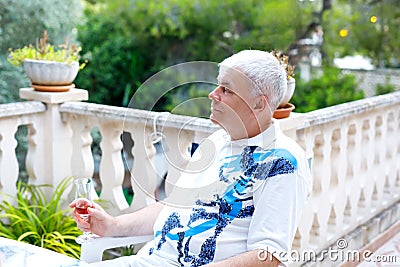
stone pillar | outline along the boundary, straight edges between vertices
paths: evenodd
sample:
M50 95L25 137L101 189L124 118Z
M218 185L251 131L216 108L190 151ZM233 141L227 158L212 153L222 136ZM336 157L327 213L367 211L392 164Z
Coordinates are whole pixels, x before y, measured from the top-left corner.
M276 119L275 122L279 124L281 130L288 136L295 140L296 140L296 132L297 128L304 126L305 118L304 114L300 113L292 112L288 118L280 119Z
M20 88L20 97L23 99L41 101L46 105L46 110L40 119L35 120L32 124L28 126L29 130L28 136L29 144L27 159L26 164L30 182L36 184L49 184L56 187L62 179L72 175L71 165L72 145L72 131L69 123L63 120L59 110L60 105L65 102L72 101L79 101L88 100L88 91L74 88L66 92L44 92L36 91L32 88ZM51 195L52 189L45 191L47 196Z

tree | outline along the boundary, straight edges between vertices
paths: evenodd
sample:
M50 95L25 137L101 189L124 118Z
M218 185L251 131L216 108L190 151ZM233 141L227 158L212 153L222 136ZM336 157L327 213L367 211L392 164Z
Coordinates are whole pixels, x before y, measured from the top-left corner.
M77 23L82 23L83 7L80 0L68 0L64 1L44 0L16 1L4 0L0 0L0 65L0 103L10 102L18 100L18 95L17 88L29 86L29 81L20 70L13 67L6 61L8 48L19 48L30 43L35 44L36 38L40 36L43 30L47 29L52 42L60 44L64 42L66 37L69 37L71 41L75 41L76 31L75 27Z
M212 1L190 0L141 0L129 1L97 0L87 4L86 13L88 23L79 29L79 39L83 46L83 53L90 62L80 74L76 82L80 87L89 89L90 101L113 105L126 105L127 95L129 99L141 84L160 70L178 63L200 60L218 62L237 51L244 49L280 50L285 51L290 43L295 40L297 31L296 26L304 25L298 21L307 20L306 16L299 17L291 15L298 5L296 0L285 1L239 0ZM154 109L163 110L174 102L172 93L162 99ZM305 8L302 12L311 14L312 8ZM177 95L182 95L183 88L177 88Z
M385 67L398 67L400 60L400 48L398 45L400 42L400 34L398 30L400 23L400 9L396 7L400 6L400 0L371 0L367 1L361 0L344 1L342 0L337 2L333 9L325 15L324 24L325 33L325 48L331 61L336 56L341 57L347 55L359 54L370 57L376 66ZM345 34L341 36L339 34L342 29Z
M349 74L345 74L339 69L331 67L324 67L322 75L316 75L308 82L300 80L296 80L296 89L293 97L291 101L296 107L296 112L306 112L355 100L364 98L364 92L358 89L357 83L354 75Z

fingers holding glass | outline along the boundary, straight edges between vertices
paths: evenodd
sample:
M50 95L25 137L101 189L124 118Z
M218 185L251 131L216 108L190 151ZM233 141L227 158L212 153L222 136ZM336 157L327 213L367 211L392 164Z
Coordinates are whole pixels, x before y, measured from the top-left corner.
M90 215L88 211L88 207L93 207L92 196L91 198L92 184L92 180L89 178L78 178L74 180L75 190L74 212L74 216L76 217L78 224L79 228L83 230L83 235L77 237L76 242L80 244L89 241L92 237L90 230Z

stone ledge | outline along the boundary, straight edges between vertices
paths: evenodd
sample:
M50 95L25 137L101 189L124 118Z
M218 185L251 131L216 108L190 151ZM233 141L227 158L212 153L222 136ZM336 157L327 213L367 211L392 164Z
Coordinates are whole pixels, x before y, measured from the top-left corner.
M208 119L171 114L167 112L164 113L123 107L110 106L101 104L80 102L68 102L70 103L65 103L60 106L60 112L74 114L98 117L103 119L101 120L115 120L124 121L128 123L140 123L152 126L155 119L159 127L170 127L185 130L197 131L211 133L221 128L214 124Z
M322 124L333 121L347 118L355 115L373 110L379 107L381 108L400 104L400 91L391 93L362 99L345 103L324 108L305 113L306 118L304 124L305 125L299 128L305 128Z
M37 91L32 88L20 88L19 95L22 99L33 100L41 101L41 102L53 104L57 104L65 102L74 101L84 101L88 100L88 91L81 89L73 88L66 92L45 92Z
M368 251L373 253L377 251L378 249L382 247L392 238L397 235L400 231L400 221L398 221L398 222L394 224L381 233L361 248L359 248L360 255L364 255L364 252ZM350 261L340 265L340 267L354 267L358 266L360 263L359 261L350 262Z
M392 237L396 235L400 230L400 212L396 212L400 209L400 201L398 201L375 216L346 235L338 239L343 239L347 241L347 245L345 250L357 250L361 253L367 250L374 252ZM356 267L360 262L354 262L350 261L344 262L332 262L329 258L322 255L318 255L318 259L324 259L317 262L304 262L301 266L313 267L322 266ZM330 245L325 250L338 248L336 243Z
M0 117L1 118L16 116L35 113L38 113L46 111L46 106L42 103L38 101L26 101L24 102L17 102L13 103L1 104Z

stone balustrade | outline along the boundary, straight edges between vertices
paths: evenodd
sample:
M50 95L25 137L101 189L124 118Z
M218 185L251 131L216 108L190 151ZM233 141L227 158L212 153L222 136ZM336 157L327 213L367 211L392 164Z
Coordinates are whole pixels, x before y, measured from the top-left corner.
M23 125L26 125L31 133L34 132L34 125L39 124L46 110L46 106L42 103L37 101L31 101L27 102L13 103L0 105L0 192L6 193L12 195L16 195L16 184L19 174L19 166L16 153L17 142L15 135L19 127ZM35 143L36 140L32 139L32 134L28 140L31 143ZM0 193L0 200L4 198Z
M313 249L319 251L324 248L334 245L339 238L345 238L349 249L357 249L369 242L393 223L400 219L400 167L398 163L400 159L400 139L398 135L400 128L400 92L383 95L343 104L307 113L303 126L296 128L297 141L308 153L313 155L312 165L313 183L313 190L312 195L307 205L295 238L294 249Z
M155 142L162 142L168 167L168 174L166 178L165 189L168 195L176 180L180 169L184 167L190 156L190 148L192 143L196 143L217 129L210 121L205 119L131 109L79 102L69 102L61 105L60 110L64 121L70 125L73 131L72 140L73 146L72 159L72 175L78 177L93 177L94 168L91 147L91 141L90 130L94 127L98 127L102 138L100 145L102 153L99 172L99 177L102 187L100 198L110 204L109 208L112 213L126 212L139 209L155 201L155 194L159 180L164 175L158 171L153 160L156 154ZM126 164L131 175L131 182L134 195L133 201L129 207L123 195L122 186L126 171ZM123 133L128 134L133 141L134 145L132 151L122 151L123 145L121 138ZM129 161L130 155L134 157L133 167Z
M91 131L95 128L99 130L101 137L100 147L101 157L98 174L102 189L99 197L105 201L110 212L116 214L136 210L155 201L155 193L163 176L157 165L157 146L164 150L167 173L165 184L166 195L170 192L179 172L189 158L192 143L196 143L219 128L205 119L79 102L87 99L87 91L77 89L56 97L50 93L39 93L26 88L21 90L20 96L33 101L0 105L0 192L15 194L15 184L18 178L18 164L15 151L17 142L14 136L19 126L26 125L28 129L28 149L26 167L30 182L39 184L48 183L55 185L66 176L93 177L96 170L91 147L92 141ZM291 118L279 120L282 129L302 146L310 157L313 179L313 191L309 199L295 237L293 249L297 251L312 250L318 252L332 245L340 238L346 237L350 247L359 248L400 218L400 139L398 135L400 128L400 92L347 103L303 114L294 113ZM122 188L128 172L134 195L131 205L125 200ZM127 135L133 143L132 147L125 148L122 141Z

